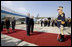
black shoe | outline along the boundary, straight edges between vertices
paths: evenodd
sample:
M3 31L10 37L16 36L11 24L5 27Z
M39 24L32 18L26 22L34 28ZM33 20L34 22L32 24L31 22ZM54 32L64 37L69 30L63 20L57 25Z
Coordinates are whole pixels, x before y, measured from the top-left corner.
M61 42L65 41L64 40L64 35L61 35L60 43Z
M31 35L26 35L29 36Z
M64 35L62 35L62 38L64 42Z
M35 32L30 32L33 33Z
M63 39L62 38L58 41L63 42Z
M14 30L13 32L15 32Z
M16 32L14 30L13 28L13 32Z
M10 33L9 31L8 34Z

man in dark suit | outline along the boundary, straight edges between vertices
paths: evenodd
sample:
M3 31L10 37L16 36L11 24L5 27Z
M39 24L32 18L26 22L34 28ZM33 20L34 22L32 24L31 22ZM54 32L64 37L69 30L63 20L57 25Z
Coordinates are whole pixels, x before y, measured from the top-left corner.
M41 28L43 25L43 20L41 18Z
M52 20L52 27L54 27L55 22L56 21Z
M9 33L10 23L10 21L8 17L6 17L5 22L6 28L8 33Z
M33 18L35 17L31 16L30 19L30 32L33 33L34 25L34 19Z
M12 27L13 32L15 32L14 29L15 31L15 26L16 22L15 17L12 17L12 23L11 21Z
M47 26L47 21L48 20L44 19L44 27Z
M27 16L26 19L26 26L27 36L30 36L30 13L27 13L28 18Z
M48 20L47 24L48 22L48 26L50 26L50 20Z
M1 21L1 25L0 28L1 26L1 31L3 31L3 29L4 21Z

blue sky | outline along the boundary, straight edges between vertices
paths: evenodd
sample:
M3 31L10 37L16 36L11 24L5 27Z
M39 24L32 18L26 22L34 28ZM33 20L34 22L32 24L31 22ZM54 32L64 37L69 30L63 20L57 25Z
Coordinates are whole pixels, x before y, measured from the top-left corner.
M58 15L58 14L57 10L58 6L63 6L64 7L63 10L65 13L66 17L71 17L71 1L1 1L1 5L11 9L15 11L20 13L25 14L28 12L35 17L36 17L39 12L39 17L57 17Z

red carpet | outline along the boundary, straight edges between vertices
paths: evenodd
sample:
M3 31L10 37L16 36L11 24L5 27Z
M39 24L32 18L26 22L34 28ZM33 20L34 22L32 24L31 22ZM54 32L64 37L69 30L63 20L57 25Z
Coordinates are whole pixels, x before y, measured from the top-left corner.
M4 29L2 33L16 38L20 39L24 41L28 41L27 42L35 44L41 46L71 46L71 36L69 35L65 35L65 42L58 42L57 39L57 34L47 33L42 32L38 32L34 31L34 34L31 34L31 36L27 36L26 33L26 31L25 30L15 29L16 32L14 32L16 33L12 32L11 28L10 31L12 33L8 34L6 31L6 29Z

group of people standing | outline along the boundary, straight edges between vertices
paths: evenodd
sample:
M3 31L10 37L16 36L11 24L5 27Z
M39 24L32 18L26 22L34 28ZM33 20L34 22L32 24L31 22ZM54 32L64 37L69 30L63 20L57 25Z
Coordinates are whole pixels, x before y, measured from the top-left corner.
M1 21L1 31L3 31L3 27L5 26L7 30L8 33L11 33L9 32L10 30L9 31L10 25L10 20L7 16L4 21ZM12 17L11 20L11 24L13 32L15 32L15 26L16 22L15 17Z
M44 26L50 26L50 20L45 20L47 19L43 20L45 21L41 20L41 25L42 27L44 23Z
M44 26L44 27L46 26L50 27L49 26L55 27L53 26L57 26L57 21L55 20L41 20L41 26L45 25Z
M57 20L56 19L54 20L41 20L41 28L44 24L44 28L46 26L50 27L49 26L55 27L53 26L57 26ZM64 27L70 27L71 25L71 19L66 19L65 22Z
M71 27L71 19L69 18L70 19L66 19L65 24L65 26L70 27Z
M9 31L10 26L10 23L11 21L12 31L15 32L15 28L16 22L15 17L12 17L10 20L7 16L4 21L1 21L1 31L3 31L3 27L5 26L7 30L7 33L11 33L9 32L10 30ZM30 13L27 13L26 22L26 27L27 35L30 36L30 32L33 33L34 23L34 19L33 18L35 17L31 16L30 17Z
M7 16L4 21L2 19L1 24L1 31L3 31L3 27L5 26L7 30L7 33L11 33L9 31L11 30L9 30L10 26L12 26L12 31L15 32L15 28L16 22L15 17L11 17L11 18L10 20ZM33 18L35 17L31 16L30 17L30 13L27 13L26 22L26 27L27 35L30 36L30 32L33 33L34 23L34 19ZM10 24L11 21L11 25Z

